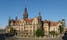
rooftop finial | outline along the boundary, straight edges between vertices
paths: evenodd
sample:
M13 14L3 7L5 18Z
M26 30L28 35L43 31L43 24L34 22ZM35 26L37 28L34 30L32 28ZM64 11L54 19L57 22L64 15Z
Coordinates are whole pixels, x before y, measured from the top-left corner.
M40 11L39 12L39 16L41 16Z
M11 17L9 17L9 20L11 20Z

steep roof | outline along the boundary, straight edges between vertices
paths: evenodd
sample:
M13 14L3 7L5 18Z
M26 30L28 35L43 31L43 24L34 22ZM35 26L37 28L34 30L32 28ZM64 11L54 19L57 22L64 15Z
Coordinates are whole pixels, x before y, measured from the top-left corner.
M57 26L58 24L58 22L55 22L51 21L50 24L50 26Z
M50 22L50 26L57 26L59 22L51 21ZM48 23L49 26L49 22L50 21L46 20L42 22L47 23Z
M32 19L27 18L23 20L26 21L28 23L30 23L34 20Z

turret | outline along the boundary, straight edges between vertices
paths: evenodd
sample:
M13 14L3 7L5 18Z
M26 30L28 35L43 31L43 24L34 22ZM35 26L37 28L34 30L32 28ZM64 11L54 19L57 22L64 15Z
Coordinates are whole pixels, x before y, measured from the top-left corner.
M41 29L42 29L42 18L40 13L39 11L38 22L38 28Z
M65 27L65 19L62 19L62 26Z

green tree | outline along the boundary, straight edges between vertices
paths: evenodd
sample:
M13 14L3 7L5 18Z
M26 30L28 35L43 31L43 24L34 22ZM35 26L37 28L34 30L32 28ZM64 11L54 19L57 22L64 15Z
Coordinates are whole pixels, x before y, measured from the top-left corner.
M50 34L51 35L54 37L55 33L56 35L55 31L51 31Z
M39 28L36 32L36 36L39 37L41 36L42 38L44 35L44 31L40 29Z
M64 30L64 29L60 24L59 29L59 30L61 34Z

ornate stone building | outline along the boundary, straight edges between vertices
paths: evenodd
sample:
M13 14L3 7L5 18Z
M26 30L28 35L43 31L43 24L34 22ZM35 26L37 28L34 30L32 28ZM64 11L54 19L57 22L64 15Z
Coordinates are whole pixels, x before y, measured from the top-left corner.
M14 18L16 19L11 19L9 16L8 26L11 27L12 27L19 32L21 32L19 33L23 35L21 36L35 36L35 31L38 29L40 29L44 31L47 36L51 30L52 31L58 32L58 29L59 25L63 25L64 28L65 26L65 20L63 18L62 21L58 22L51 21L47 20L42 20L42 18L40 13L39 11L39 16L34 18L28 18L28 14L27 9L26 7L24 10L23 17L23 19L18 20L18 17Z

